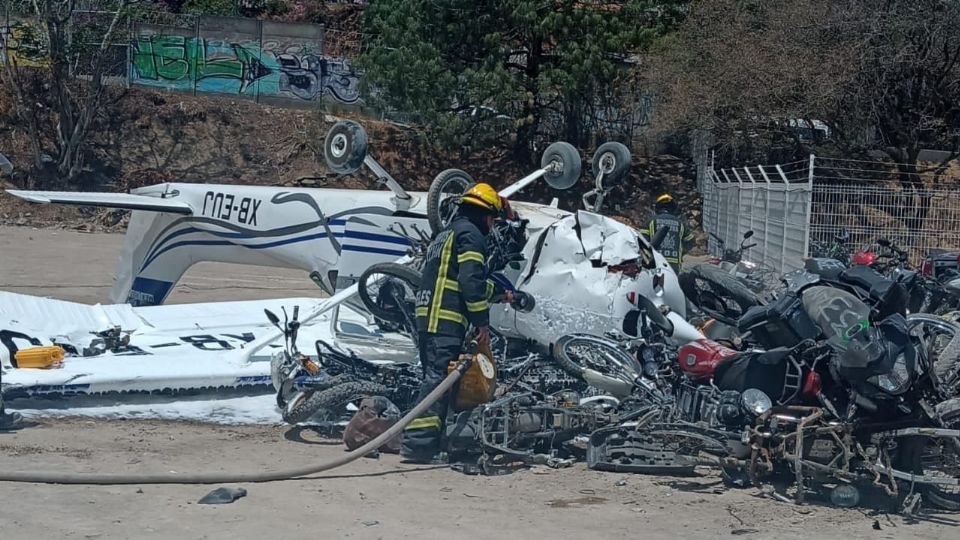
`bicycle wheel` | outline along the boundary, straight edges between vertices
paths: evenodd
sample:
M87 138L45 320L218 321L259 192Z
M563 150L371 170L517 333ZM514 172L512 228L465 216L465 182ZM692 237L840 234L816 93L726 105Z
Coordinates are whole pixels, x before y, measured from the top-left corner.
M414 319L415 297L421 285L421 274L410 267L395 263L380 263L372 266L362 273L358 281L358 293L365 308L378 319L398 324L404 324Z

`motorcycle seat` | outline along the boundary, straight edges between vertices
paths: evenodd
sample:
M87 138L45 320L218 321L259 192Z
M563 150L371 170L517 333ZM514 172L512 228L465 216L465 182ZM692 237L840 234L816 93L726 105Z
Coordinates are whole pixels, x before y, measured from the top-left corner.
M870 298L876 302L876 306L882 318L895 313L905 314L909 296L905 288L899 283L888 278L869 266L856 265L843 271L840 276L842 282L859 288L867 292Z

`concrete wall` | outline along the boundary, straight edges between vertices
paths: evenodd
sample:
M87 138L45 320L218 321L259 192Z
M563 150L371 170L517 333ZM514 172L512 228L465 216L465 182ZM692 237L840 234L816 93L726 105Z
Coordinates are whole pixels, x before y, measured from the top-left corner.
M360 74L347 59L324 56L324 31L321 25L271 22L237 18L200 17L193 27L135 24L128 76L130 84L201 93L229 94L279 105L289 102L318 102L325 100L343 104L358 104L360 99L358 87Z
M195 93L224 94L282 106L300 106L318 104L348 106L361 105L359 91L360 74L349 59L324 55L324 29L322 25L261 21L253 19L221 17L179 17L175 24L164 25L136 22L132 24L129 45L125 38L113 47L106 75L128 84ZM43 67L49 65L47 46L42 28L29 18L0 16L0 63L13 59L20 67Z

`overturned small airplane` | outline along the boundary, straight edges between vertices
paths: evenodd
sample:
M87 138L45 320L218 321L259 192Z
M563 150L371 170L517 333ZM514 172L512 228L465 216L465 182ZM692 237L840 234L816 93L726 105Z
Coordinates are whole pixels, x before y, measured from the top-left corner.
M413 258L415 245L422 244L453 215L456 198L474 182L466 172L451 168L437 175L427 193L406 191L368 152L367 135L359 124L343 120L332 127L325 140L325 159L333 172L350 175L366 165L388 189L379 191L169 183L142 188L128 193L61 192L8 190L10 194L32 202L132 209L111 295L114 306L89 306L0 292L0 362L5 370L4 387L19 394L157 391L269 383L269 350L278 347L278 335L260 315L262 307L298 304L307 308L302 337L360 349L371 360L417 359L410 341L385 330L357 298L357 280L374 264ZM510 205L522 227L518 253L502 272L515 288L536 297L536 307L524 313L495 305L490 322L502 335L545 347L571 332L601 333L618 327L638 294L653 300L675 324L674 339L683 343L703 336L685 321L686 303L674 272L648 240L632 228L597 213L605 195L629 174L630 153L622 144L607 143L599 147L591 163L596 188L583 197L586 210L571 212L547 205L510 200ZM258 310L252 302L161 306L177 282L193 264L204 261L302 269L330 298L262 301ZM581 156L570 144L558 142L545 149L540 168L499 192L507 199L541 178L555 189L570 189L581 177ZM70 355L58 370L17 369L16 352L21 348L57 343ZM120 346L104 346L104 332L114 330L127 336ZM159 355L171 358L158 365Z

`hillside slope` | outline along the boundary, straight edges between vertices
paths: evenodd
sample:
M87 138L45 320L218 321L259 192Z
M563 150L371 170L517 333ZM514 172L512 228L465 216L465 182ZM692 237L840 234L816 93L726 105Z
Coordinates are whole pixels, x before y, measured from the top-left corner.
M376 189L375 179L365 171L349 177L338 177L326 168L322 154L323 138L333 119L317 111L281 109L227 97L213 98L135 89L122 91L99 113L90 146L93 154L88 189L120 191L166 181ZM409 190L426 190L432 178L442 170L456 166L500 188L529 172L512 161L505 148L490 148L462 160L453 153L438 152L423 135L388 123L358 118L369 134L372 154ZM651 199L664 190L677 194L694 225L699 223L700 201L694 188L693 165L670 155L647 158L635 157L630 180L603 211L639 225L649 219ZM4 194L0 196L0 223L17 225L58 226L94 230L123 227L123 212L31 206ZM11 111L0 102L0 149L15 163L30 163L28 142L22 130L18 130ZM542 184L523 196L543 203L558 195L565 209L579 208L581 194L592 187L588 173L576 187L560 194ZM2 187L25 187L31 182L22 170Z

